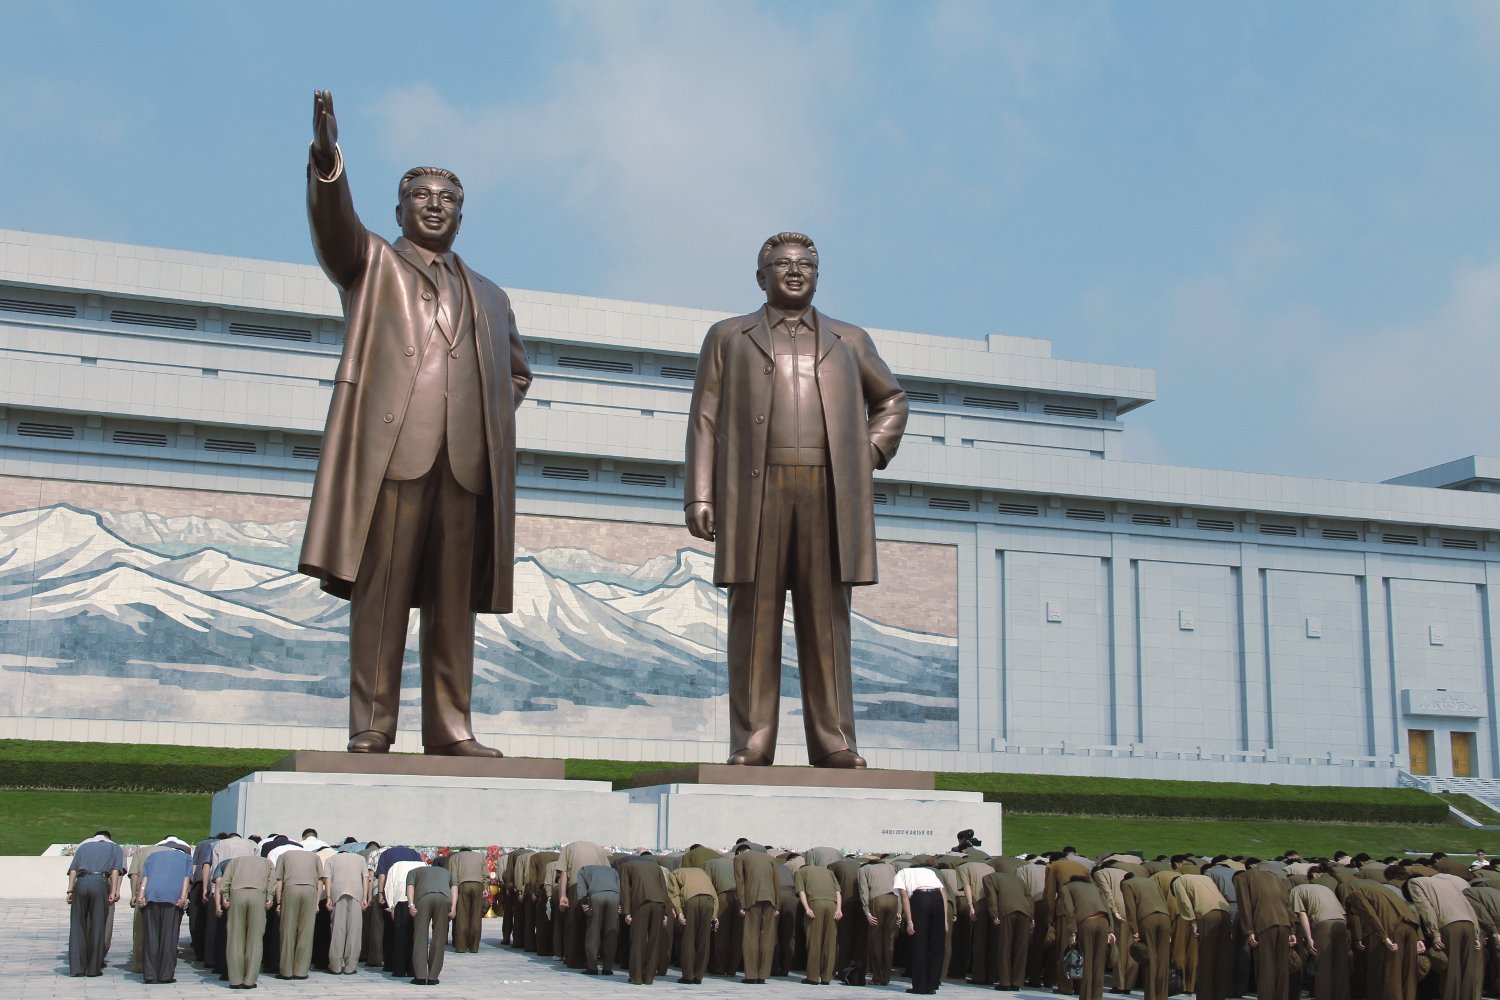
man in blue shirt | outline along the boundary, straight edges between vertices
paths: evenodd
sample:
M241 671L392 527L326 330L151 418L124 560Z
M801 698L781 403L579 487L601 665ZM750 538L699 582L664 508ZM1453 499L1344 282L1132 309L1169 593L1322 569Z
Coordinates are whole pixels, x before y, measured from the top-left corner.
M99 831L94 837L78 846L68 872L67 900L71 908L69 947L69 971L72 976L100 976L107 956L114 903L119 899L119 882L126 869L123 850L113 842L109 831Z
M143 863L143 875L135 904L143 911L145 930L143 954L143 977L146 984L174 983L182 914L187 908L194 863L185 843L170 837L166 843L169 849L154 853Z

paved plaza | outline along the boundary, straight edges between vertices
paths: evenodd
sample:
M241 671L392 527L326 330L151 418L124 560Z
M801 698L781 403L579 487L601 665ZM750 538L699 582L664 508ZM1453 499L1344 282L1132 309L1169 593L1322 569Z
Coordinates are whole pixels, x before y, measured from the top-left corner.
M612 978L589 977L556 961L498 946L499 920L487 920L480 952L474 955L447 954L439 986L416 986L373 970L353 976L333 976L315 971L307 981L289 982L262 975L259 980L258 999L387 997L503 1000L512 997L602 1000L638 995L648 990L691 995L692 1000L741 1000L754 991L783 1000L828 1000L852 989L838 984L826 987L803 986L794 979L772 980L762 987L748 987L737 979L710 978L699 987L677 984L675 970L649 987L630 985L620 970ZM180 997L219 996L229 985L181 960L175 984L145 986L140 975L128 971L132 911L118 906L109 963L102 978L71 978L67 973L68 907L60 900L0 900L0 996L7 1000L110 1000L146 997L163 1000ZM977 998L993 996L993 989L946 983L941 993ZM864 987L860 995L903 996L908 983L900 980L887 987ZM1042 992L1001 993L1003 997L1041 998Z

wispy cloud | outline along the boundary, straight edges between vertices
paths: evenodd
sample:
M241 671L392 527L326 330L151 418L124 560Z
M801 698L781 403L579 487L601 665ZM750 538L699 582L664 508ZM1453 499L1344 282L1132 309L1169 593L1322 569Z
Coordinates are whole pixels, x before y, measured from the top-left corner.
M614 262L604 282L611 294L666 302L737 302L745 297L755 248L763 237L785 228L813 228L836 180L826 122L853 70L850 35L835 21L799 23L794 30L754 7L672 3L563 8L569 55L557 65L540 100L462 107L425 85L391 92L379 105L383 149L397 163L438 159L458 172L472 192L541 187L556 190L571 213L588 220L609 248Z

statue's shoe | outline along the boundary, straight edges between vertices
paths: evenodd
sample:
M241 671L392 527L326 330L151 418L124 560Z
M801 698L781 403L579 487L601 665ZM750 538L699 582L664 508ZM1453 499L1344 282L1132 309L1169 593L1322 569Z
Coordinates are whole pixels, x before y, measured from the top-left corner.
M347 746L347 751L353 753L387 753L390 748L390 742L383 734L372 731L365 731L352 737Z
M752 749L742 749L731 755L726 762L730 765L751 766L770 766L771 760L759 751Z
M866 761L852 750L844 749L833 753L814 762L812 766L822 768L866 769L867 765Z
M431 755L494 758L503 758L504 754L498 750L484 746L475 739L471 738L440 746L428 746L424 748L424 754Z

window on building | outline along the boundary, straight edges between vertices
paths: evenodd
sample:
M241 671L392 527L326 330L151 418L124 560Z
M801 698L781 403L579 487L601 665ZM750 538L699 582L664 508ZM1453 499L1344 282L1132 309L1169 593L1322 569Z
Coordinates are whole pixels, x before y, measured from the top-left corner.
M1408 754L1411 773L1417 775L1431 775L1433 731L1425 730L1408 730Z
M1475 734L1470 732L1454 732L1450 735L1453 771L1453 777L1473 777L1473 770Z

